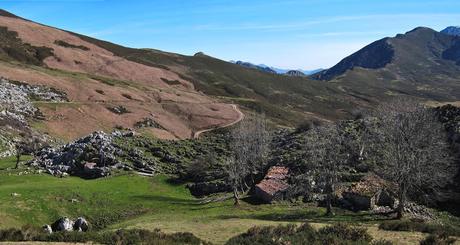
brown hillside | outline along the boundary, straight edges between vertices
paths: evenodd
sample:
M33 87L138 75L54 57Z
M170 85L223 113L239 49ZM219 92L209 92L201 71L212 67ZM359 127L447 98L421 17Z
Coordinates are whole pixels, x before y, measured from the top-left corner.
M37 127L53 135L69 139L81 136L95 130L104 129L108 130L116 126L131 127L145 118L151 118L161 126L153 131L156 135L163 138L184 138L191 137L195 131L226 125L238 119L239 114L232 105L220 103L213 99L195 91L193 84L181 78L176 74L168 70L144 65L116 56L109 51L85 41L70 33L17 18L0 16L0 26L6 27L10 31L14 31L23 43L38 47L47 47L52 49L54 55L45 58L43 62L47 68L7 62L0 62L0 75L13 80L19 80L34 84L46 85L67 92L70 103L51 104L37 103L45 114L46 120L38 123ZM126 108L130 113L117 114L107 109L120 106Z

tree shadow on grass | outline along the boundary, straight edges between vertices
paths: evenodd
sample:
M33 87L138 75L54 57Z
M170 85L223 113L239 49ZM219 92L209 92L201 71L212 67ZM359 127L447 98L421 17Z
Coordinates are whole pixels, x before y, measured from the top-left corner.
M144 201L165 203L177 205L193 206L202 205L196 200L192 199L188 199L172 197L165 196L151 195L137 195L139 196L134 196L131 198Z
M259 205L268 204L264 202L258 198L257 198L253 196L248 196L242 199L241 200L249 204L254 205Z
M386 216L377 214L363 213L352 213L340 211L339 213L333 216L328 216L318 210L297 210L293 211L288 211L285 213L275 212L277 213L259 214L229 215L222 215L218 218L225 219L233 219L237 218L242 219L252 219L268 221L287 222L313 222L324 223L335 222L358 223L372 223L387 220L393 219Z

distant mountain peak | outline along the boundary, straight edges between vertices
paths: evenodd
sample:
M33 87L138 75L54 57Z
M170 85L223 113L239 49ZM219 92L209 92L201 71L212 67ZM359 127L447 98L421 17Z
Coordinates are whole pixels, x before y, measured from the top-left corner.
M321 68L312 70L294 69L287 69L275 67L263 64L260 64L256 65L252 63L243 61L236 61L232 60L229 62L235 64L250 68L254 68L265 72L276 74L292 76L305 76L317 73L324 70L324 69Z
M249 62L239 61L235 61L237 62L232 62L234 63L241 66L253 69L261 70L260 71L269 73L276 74L277 72L269 67L268 67L264 65L256 65Z
M291 70L287 72L286 71L286 75L291 76L299 76L301 77L306 76L302 71L296 70Z
M460 36L460 26L450 26L441 31L441 33L443 33L449 35L456 36Z

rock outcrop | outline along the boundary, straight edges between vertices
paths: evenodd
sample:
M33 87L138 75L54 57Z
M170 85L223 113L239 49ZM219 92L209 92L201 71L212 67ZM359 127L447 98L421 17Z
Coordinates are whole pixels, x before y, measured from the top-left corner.
M9 117L13 118L21 122L25 123L25 117L40 117L39 110L33 105L32 101L60 102L67 101L66 94L51 88L43 86L36 86L27 84L22 82L12 81L4 78L0 78L0 118Z
M67 175L75 175L87 178L95 178L108 176L113 168L121 168L124 166L117 159L117 155L121 154L119 149L113 144L114 137L124 137L124 134L118 133L107 134L103 132L96 132L81 139L58 148L49 148L43 149L37 153L35 158L29 165L43 168L50 174L61 177Z

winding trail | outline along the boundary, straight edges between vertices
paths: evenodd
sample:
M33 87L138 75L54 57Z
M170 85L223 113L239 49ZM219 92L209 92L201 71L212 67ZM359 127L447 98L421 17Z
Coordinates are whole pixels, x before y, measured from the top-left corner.
M238 119L230 123L217 127L215 127L207 129L200 130L194 133L193 136L194 139L198 138L201 134L207 132L218 129L223 128L229 127L239 122L244 119L244 114L241 112L236 104L231 104L232 108L238 113Z

